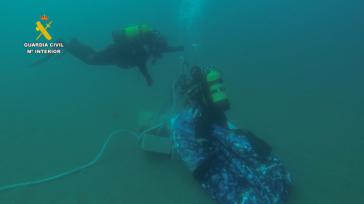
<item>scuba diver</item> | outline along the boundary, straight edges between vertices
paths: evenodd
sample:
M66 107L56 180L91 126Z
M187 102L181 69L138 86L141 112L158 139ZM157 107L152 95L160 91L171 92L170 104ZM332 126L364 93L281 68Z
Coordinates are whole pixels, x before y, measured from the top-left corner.
M206 69L194 66L189 73L181 75L175 86L178 91L185 99L183 110L169 121L169 126L174 154L182 160L195 178L209 195L220 204L278 204L283 202L287 196L292 182L289 174L280 160L272 154L272 149L270 145L247 130L239 129L227 119L225 112L231 108L223 83L221 72L215 69Z
M158 31L154 30L147 25L138 25L136 26L130 26L125 28L120 31L115 31L112 33L113 43L108 46L104 49L100 51L96 51L89 46L82 43L76 39L74 39L67 43L65 43L65 50L75 57L87 64L92 65L114 65L124 69L127 69L137 67L145 79L148 85L152 85L153 80L148 71L147 66L148 60L151 60L153 64L165 53L176 52L185 50L182 46L173 47L168 45L166 38L160 35Z
M195 107L199 112L198 123L197 127L201 134L202 135L209 135L210 125L216 123L224 127L227 127L227 119L224 112L230 108L230 104L227 98L220 74L217 70L205 70L197 66L193 66L190 71L190 76L181 75L177 82L177 86L179 86L180 92L181 95L185 96L185 106L190 107Z

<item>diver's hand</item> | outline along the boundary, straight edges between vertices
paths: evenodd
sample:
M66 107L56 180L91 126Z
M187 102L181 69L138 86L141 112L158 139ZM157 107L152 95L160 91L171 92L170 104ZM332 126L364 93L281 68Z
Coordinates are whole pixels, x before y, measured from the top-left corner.
M152 86L153 84L153 79L151 78L146 78L147 84L148 86Z

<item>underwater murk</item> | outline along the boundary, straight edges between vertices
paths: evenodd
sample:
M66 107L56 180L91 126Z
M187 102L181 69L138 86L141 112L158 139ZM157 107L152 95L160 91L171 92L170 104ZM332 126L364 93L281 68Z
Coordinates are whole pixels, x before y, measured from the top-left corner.
M225 203L259 204L274 203L298 204L303 203L360 203L364 168L363 146L364 102L364 59L363 1L314 1L294 2L286 0L278 2L264 0L256 1L185 0L83 1L17 1L0 2L2 28L0 56L0 203L8 204L149 203Z

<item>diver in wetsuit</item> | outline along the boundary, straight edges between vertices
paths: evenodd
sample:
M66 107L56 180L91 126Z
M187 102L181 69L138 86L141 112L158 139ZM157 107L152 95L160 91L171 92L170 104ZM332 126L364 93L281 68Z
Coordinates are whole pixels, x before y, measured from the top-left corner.
M199 178L208 167L215 156L216 145L221 145L216 143L212 136L213 126L219 126L228 129L230 129L227 117L226 117L225 112L230 109L230 104L223 83L221 73L215 69L205 69L194 65L191 69L189 74L181 76L177 84L181 95L185 96L185 106L195 108L195 130L196 134L204 144L203 146L210 155L202 165L197 168L194 172L195 177ZM269 145L249 131L235 128L234 130L235 134L241 135L245 135L258 152L260 157L264 158L271 153L271 148Z
M222 84L222 80L219 72L213 69L209 70L197 66L193 66L190 71L189 75L182 75L179 79L178 84L180 91L181 95L185 96L185 105L188 107L194 107L199 112L197 122L198 123L196 127L200 133L199 135L210 135L211 127L212 124L217 124L223 127L227 127L227 119L224 112L230 108L230 104L225 92L224 88Z
M69 43L65 43L65 49L71 54L85 63L91 65L114 65L124 69L127 69L137 67L145 79L148 85L152 85L153 80L147 69L147 63L149 59L154 63L165 53L183 51L183 46L175 47L169 46L167 40L156 31L152 29L147 25L138 25L136 26L130 26L125 28L120 31L116 31L112 33L113 43L108 46L104 49L100 51L96 51L89 46L82 43L76 39L71 40Z

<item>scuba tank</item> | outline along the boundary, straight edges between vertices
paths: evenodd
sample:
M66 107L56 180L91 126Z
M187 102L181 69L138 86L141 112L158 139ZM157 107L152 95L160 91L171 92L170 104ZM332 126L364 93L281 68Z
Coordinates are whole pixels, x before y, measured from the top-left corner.
M123 32L126 38L131 39L138 38L136 37L141 36L143 35L151 32L152 31L151 27L145 24L140 25L130 26L129 26L123 29Z
M149 34L153 32L152 28L149 26L145 24L140 25L128 26L118 31L114 31L112 34L112 39L113 37L114 42L121 43L126 42L124 41L131 42L132 42L140 40Z
M206 78L207 91L208 97L212 105L223 111L227 111L230 107L230 103L228 99L227 95L225 91L225 86L224 88L222 77L220 72L215 69L211 69L206 71Z
M227 110L231 107L224 87L222 77L220 72L215 69L207 69L196 66L193 66L190 71L189 75L182 75L178 81L178 85L180 89L182 95L186 96L186 104L197 104L202 107L213 108L222 112Z

